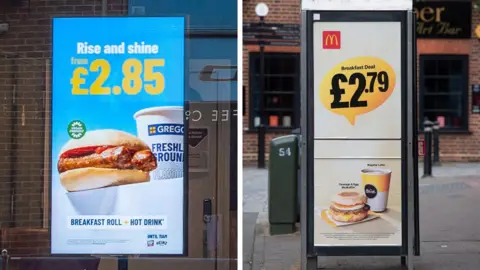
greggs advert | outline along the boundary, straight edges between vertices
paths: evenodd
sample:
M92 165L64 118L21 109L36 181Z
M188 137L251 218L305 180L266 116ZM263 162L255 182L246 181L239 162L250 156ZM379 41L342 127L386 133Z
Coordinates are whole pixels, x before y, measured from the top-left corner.
M184 254L184 235L185 219L183 162L184 158L184 40L185 26L183 17L145 18L53 18L53 33L51 161L51 254Z
M402 147L401 56L401 22L326 22L314 23L313 37L314 51L314 209L314 246L402 246L402 237ZM385 40L389 40L389 46L385 46Z

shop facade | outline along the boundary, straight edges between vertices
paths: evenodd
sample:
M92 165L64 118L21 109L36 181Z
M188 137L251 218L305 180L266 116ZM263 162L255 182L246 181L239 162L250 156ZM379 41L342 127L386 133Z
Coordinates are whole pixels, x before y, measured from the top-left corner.
M444 162L451 161L480 161L480 119L478 103L480 99L475 92L480 90L480 42L474 31L480 21L480 14L470 1L424 1L414 4L417 17L417 56L418 128L421 139L424 119L440 123L440 160ZM265 91L263 91L265 111L263 121L267 124L266 135L266 158L268 161L269 143L272 138L289 134L299 126L300 100L300 46L270 46L266 45L265 50ZM244 79L243 83L244 95L244 135L243 156L245 165L256 165L258 152L256 118L261 117L258 113L259 79L259 46L246 44L243 48ZM270 11L265 19L266 23L300 24L300 0L278 3L273 1L267 2ZM244 1L244 23L256 23L259 19L255 13L255 1Z

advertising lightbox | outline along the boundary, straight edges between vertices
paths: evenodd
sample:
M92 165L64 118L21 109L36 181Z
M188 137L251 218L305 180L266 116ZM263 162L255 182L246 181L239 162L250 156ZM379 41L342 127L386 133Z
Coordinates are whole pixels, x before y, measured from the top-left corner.
M401 22L324 22L320 21L313 24L313 58L314 134L314 203L315 207L314 236L315 246L401 245L402 233L402 99L402 76L401 63L402 51ZM389 40L389 45L385 46L384 40Z
M51 164L52 173L51 186L51 254L134 254L179 255L185 254L186 205L185 201L184 144L185 22L184 17L129 17L97 18L53 18L53 52Z

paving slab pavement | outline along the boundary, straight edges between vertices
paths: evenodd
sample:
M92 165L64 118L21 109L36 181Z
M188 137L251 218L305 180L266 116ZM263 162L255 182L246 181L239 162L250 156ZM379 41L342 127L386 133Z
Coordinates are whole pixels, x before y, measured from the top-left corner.
M243 269L250 269L253 262L254 244L256 236L256 221L259 213L253 213L243 212L243 223L247 225L243 225L243 250L244 248L243 257Z
M476 205L480 205L480 164L466 163L452 163L433 168L434 177L420 178L420 204L421 256L415 259L415 269L422 270L449 270L453 269L472 270L480 270L480 214L480 210L476 211ZM244 212L258 213L256 224L251 219L249 224L244 223L244 227L253 226L255 231L252 250L243 252L251 252L249 263L245 269L261 270L265 269L280 270L299 269L300 257L300 234L273 236L268 235L268 171L251 168L244 168ZM331 257L319 259L319 269L386 270L401 269L399 257ZM418 175L423 175L422 169Z

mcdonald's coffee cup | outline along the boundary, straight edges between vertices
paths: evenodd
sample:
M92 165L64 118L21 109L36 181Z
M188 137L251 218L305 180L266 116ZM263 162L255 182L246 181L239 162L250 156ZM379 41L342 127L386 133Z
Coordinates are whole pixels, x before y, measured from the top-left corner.
M134 119L136 120L138 137L142 140L149 146L157 161L157 168L150 173L151 181L178 178L183 177L184 147L184 114L183 107L179 106L168 106L163 107L157 107L147 108L139 111L134 114Z
M388 199L389 194L390 182L392 171L388 169L369 168L361 170L361 174L363 187L367 198L367 203L370 207L373 212L382 212L387 209Z

